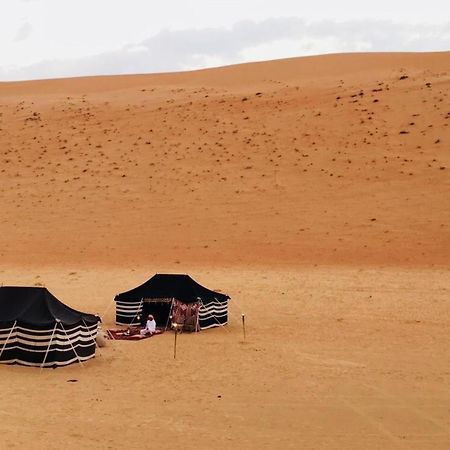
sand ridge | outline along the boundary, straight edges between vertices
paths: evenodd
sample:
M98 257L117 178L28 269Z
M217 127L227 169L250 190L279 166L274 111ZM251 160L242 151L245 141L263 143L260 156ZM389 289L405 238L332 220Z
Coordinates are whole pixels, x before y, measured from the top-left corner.
M142 263L157 258L168 263L204 261L229 264L234 262L252 264L262 260L275 264L336 263L447 265L450 245L447 208L449 119L448 98L450 78L448 53L416 54L333 55L236 66L188 73L122 77L101 77L0 84L2 204L1 259L15 263Z

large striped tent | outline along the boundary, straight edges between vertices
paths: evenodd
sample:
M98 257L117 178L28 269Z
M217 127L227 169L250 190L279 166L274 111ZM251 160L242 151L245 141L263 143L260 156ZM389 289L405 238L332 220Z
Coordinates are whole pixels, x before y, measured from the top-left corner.
M63 304L44 287L0 287L0 362L11 364L15 363L29 366L46 367L56 367L84 361L95 356L97 328L99 320L98 316L77 311Z
M182 274L157 274L143 284L129 291L119 294L115 297L116 307L116 323L122 325L138 325L144 323L148 314L152 314L155 318L158 327L167 328L171 322L183 325L187 329L190 322L190 330L199 330L227 324L228 318L228 301L230 297L224 294L210 290L200 285L189 276Z

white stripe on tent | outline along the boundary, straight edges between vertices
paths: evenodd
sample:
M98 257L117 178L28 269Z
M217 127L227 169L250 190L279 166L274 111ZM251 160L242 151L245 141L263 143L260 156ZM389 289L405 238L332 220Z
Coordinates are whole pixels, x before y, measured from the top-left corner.
M139 304L137 305L124 305L120 304L122 305L117 305L117 310L129 311L132 310L138 310L140 308Z
M139 308L143 302L142 301L140 302L116 302L116 306L119 307L130 309L131 308Z
M49 341L49 339L42 340L38 341L30 339L25 339L13 337L13 338L4 341L0 341L0 345L2 345L9 349L16 347L22 349L26 349L30 347L41 347L45 347ZM56 332L54 333L53 339L53 343L62 347L67 346L67 337ZM78 346L87 348L95 341L91 336L89 339L83 338L71 339L72 342L76 342L77 347ZM30 351L35 351L31 348Z
M37 335L46 333L50 335L53 329L53 328L38 330L40 329L34 329L28 328L18 325L15 328L15 329L20 331L27 332ZM1 338L3 332L6 336L14 326L13 327L1 328L0 329L0 336ZM73 328L68 329L71 332L77 330L81 328L82 329L81 325L78 326ZM98 326L99 325L95 324L88 327L89 330L93 330L97 328Z
M210 325L202 326L201 324L200 329L202 330L220 326L221 328L228 323L227 321L221 322L217 319L228 315L228 306L227 302L223 302L223 303L215 301L213 304L209 304L206 308L202 301L201 303L199 311L199 321L207 321L212 320L216 322ZM217 315L216 311L221 312ZM217 307L219 304L221 308Z
M202 318L207 318L213 316L226 316L228 312L227 310L218 311L214 310L210 310L208 311L199 311L199 316Z
M116 304L117 306L128 307L137 307L142 303L140 302L123 302L117 301Z
M133 319L138 316L143 312L139 311L124 312L120 312L118 311L116 315L119 316L121 316L127 318L133 318Z
M223 326L227 324L228 324L228 322L224 322L222 323L214 323L210 325L206 326L202 326L201 329L202 330L204 330L215 327Z
M17 322L17 320L16 320L13 325L9 333L7 338L4 343L2 349L0 353L0 357L1 357L6 346L12 333Z
M41 353L45 351L47 345L43 345L41 349L32 348L32 346L26 346L26 347L19 345L12 345L8 344L4 350L10 350L17 349L28 352L37 353ZM67 347L65 348L54 348L54 351L63 353L68 351L69 344L65 340L65 343L61 344L57 341L53 340L52 343L53 346L59 345L59 347ZM93 344L92 340L88 345L86 345L75 343L76 347L87 348L91 347Z
M86 323L83 318L83 320L82 321L85 327L86 332L90 335L91 339L92 339L95 341L98 331L98 322L96 325L95 333L90 332L92 331L91 329ZM84 332L83 328L82 331L83 332Z
M5 351L15 350L19 350L32 353L41 353L45 351L46 345L40 346L43 348L37 348L32 346L12 345L8 344L5 348ZM69 351L69 344L66 343L62 345L57 343L53 339L52 344L55 347L54 351L62 353ZM75 342L76 347L81 348L89 348L93 345L93 341L88 345L82 345Z
M81 326L67 330L57 330L58 321L53 329L41 330L32 330L27 328L16 326L0 330L1 334L0 345L3 345L3 350L18 350L30 353L46 353L42 363L35 363L24 360L18 358L0 361L2 363L18 363L24 365L38 367L61 366L70 364L78 360L82 362L95 356L95 351L91 354L87 356L78 356L75 348L90 348L94 343L98 327L98 323L85 328ZM63 355L68 352L74 352L77 357L69 360L46 362L47 357L50 350L55 354ZM25 330L32 331L26 334Z
M67 334L65 329L64 328L63 324L61 322L61 327L62 327L71 346L73 351L82 367L84 367L81 359L80 358L80 357L76 351L71 340L70 340L68 335Z
M206 305L202 304L200 311L217 311L219 312L226 311L228 308L227 304L221 304L213 303L215 304L210 304Z
M50 330L46 330L47 334L43 335L38 335L26 333L19 331L17 326L15 332L11 338L12 328L5 341L12 340L10 341L26 342L39 343L48 341L52 334L49 333ZM75 330L71 330L68 334L72 340L89 341L93 339L93 333L87 331L81 327ZM57 339L61 339L64 338L64 334L56 332ZM6 335L0 335L0 346L3 341L5 336Z
M220 307L222 308L217 307L201 308L199 312L201 312L205 314L214 312L221 313L226 312L228 308L226 306L224 307Z
M63 366L71 364L78 361L77 356L69 360L47 362L43 365L42 363L34 363L18 359L2 360L1 363L12 364L16 363L19 364L32 367L46 367ZM83 361L85 361L94 357L95 353L91 355L82 357L79 358Z
M135 323L139 323L139 319L137 319L137 316L142 313L143 307L143 300L141 299L140 303L134 302L132 304L128 303L116 302L116 324L123 324L117 320L118 315L124 319L131 317L131 320L124 325L129 325Z
M38 334L32 333L34 332L24 331L21 330L17 327L15 327L14 334L24 336L35 338L37 340L42 340L46 338L52 334L52 330L45 330L45 335L44 333ZM73 336L79 336L77 335L87 336L91 336L96 333L97 329L87 330L81 326L76 329L70 330L69 334ZM0 340L7 338L10 333L2 333L0 336Z

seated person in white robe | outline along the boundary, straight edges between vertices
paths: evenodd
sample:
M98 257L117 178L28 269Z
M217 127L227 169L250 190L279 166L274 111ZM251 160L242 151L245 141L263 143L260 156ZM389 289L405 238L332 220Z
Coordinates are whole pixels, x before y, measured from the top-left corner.
M142 334L140 335L151 335L155 334L156 330L156 323L152 314L148 315L148 320L147 320L145 328L142 329L140 333Z

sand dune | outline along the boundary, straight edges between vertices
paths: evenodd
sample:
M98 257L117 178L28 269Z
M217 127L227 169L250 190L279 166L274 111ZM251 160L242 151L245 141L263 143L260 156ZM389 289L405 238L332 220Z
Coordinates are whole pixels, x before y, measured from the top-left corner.
M181 74L75 79L1 84L2 216L1 258L7 263L143 264L150 260L187 264L200 261L223 264L267 262L271 264L336 263L447 265L450 247L447 196L449 185L448 169L450 54L420 54L338 55L253 64Z
M169 333L139 343L115 342L82 368L75 365L54 371L1 366L2 412L0 448L145 448L146 438L165 448L444 449L450 445L449 323L450 187L450 57L448 53L331 55L258 63L185 73L0 83L0 163L1 186L0 281L6 284L46 285L55 295L73 307L102 314L105 326L114 326L113 294L132 288L156 272L188 272L204 285L228 293L234 299L228 328L181 336L179 358L172 360L173 336ZM247 314L248 338L243 343L240 320L242 310Z

